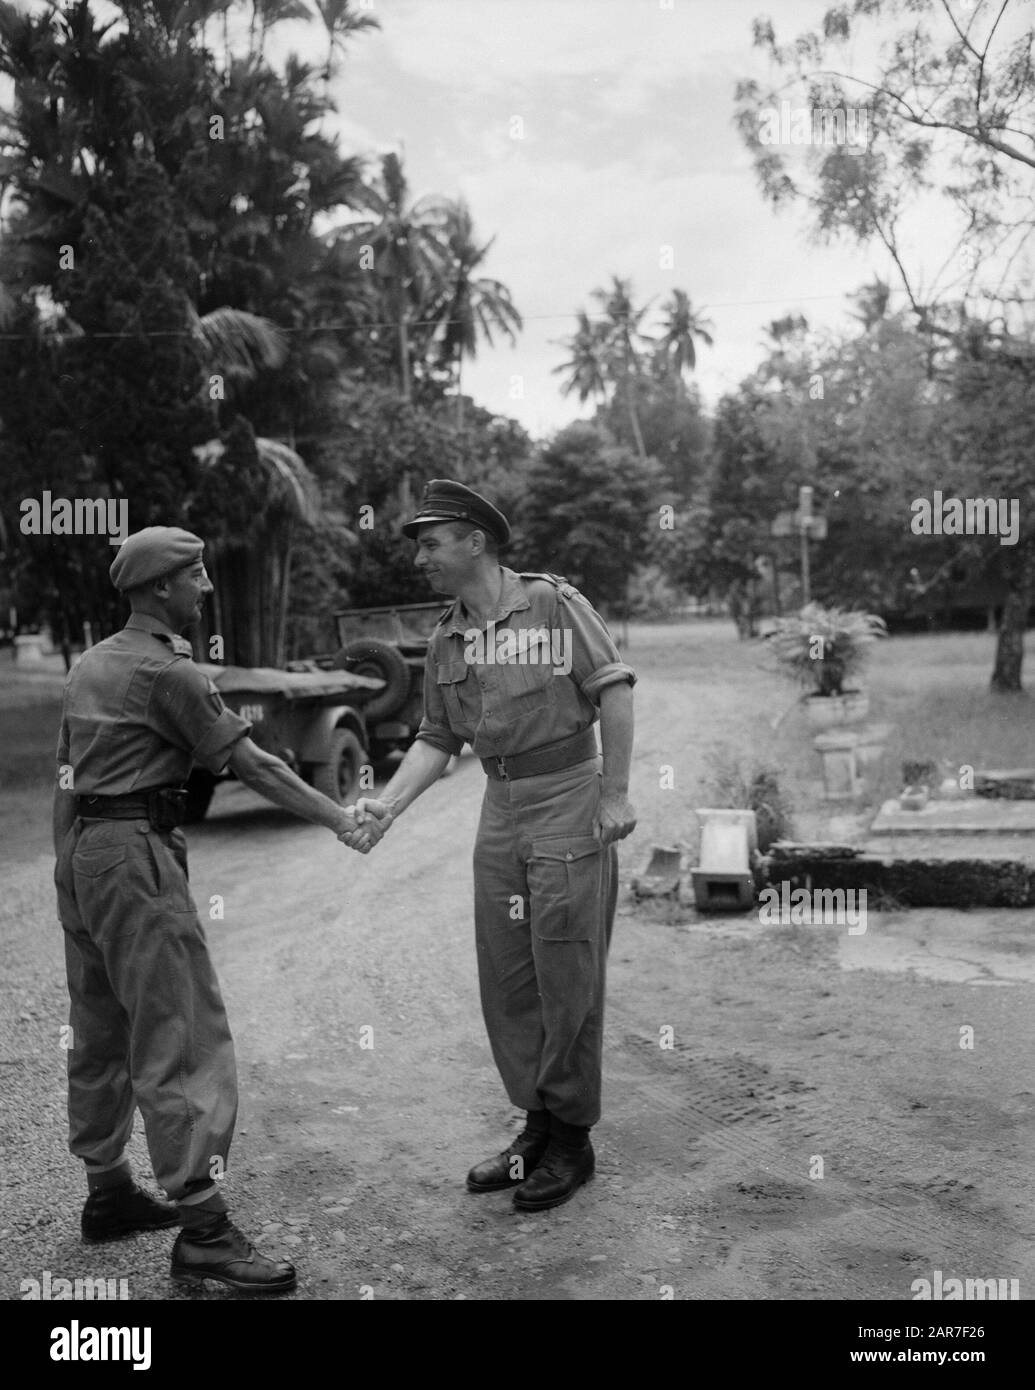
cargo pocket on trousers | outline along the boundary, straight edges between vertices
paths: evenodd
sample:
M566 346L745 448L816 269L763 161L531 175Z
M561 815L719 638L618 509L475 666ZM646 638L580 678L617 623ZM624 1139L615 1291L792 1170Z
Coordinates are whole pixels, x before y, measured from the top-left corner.
M533 932L540 940L567 942L594 940L598 934L602 915L601 899L603 848L601 841L590 835L544 837L534 840L528 867Z

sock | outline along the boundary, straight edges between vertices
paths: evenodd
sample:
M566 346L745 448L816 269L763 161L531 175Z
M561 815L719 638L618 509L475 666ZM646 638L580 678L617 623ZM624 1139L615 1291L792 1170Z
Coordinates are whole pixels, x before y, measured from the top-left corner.
M546 1109L527 1110L524 1132L527 1136L547 1137L550 1127L550 1115Z
M98 1169L86 1164L86 1177L88 1188L90 1194L132 1184L132 1175L129 1161L124 1159L112 1167Z
M552 1141L567 1149L578 1151L585 1149L589 1142L590 1127L572 1125L560 1120L556 1115L550 1114L550 1137Z
M209 1233L225 1221L227 1212L227 1205L221 1194L217 1192L198 1203L177 1203L178 1213L183 1230L189 1235Z

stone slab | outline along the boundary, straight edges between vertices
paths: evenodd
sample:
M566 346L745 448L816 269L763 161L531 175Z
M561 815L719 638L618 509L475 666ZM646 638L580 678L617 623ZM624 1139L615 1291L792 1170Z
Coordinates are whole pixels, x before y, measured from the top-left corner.
M976 835L1029 834L1035 836L1035 802L977 798L968 798L959 801L931 800L922 809L915 811L900 810L896 799L885 802L870 828L868 839L887 836L898 837L920 835Z

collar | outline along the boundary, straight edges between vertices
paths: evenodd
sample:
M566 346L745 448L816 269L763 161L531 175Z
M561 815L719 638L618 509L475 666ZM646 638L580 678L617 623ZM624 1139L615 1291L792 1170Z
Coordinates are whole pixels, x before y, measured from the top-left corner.
M519 574L501 565L502 583L500 597L496 608L490 613L481 627L486 628L489 622L498 623L510 614L530 607L530 602ZM447 635L462 635L472 627L472 620L458 597L447 612L444 630Z
M125 629L147 632L155 636L171 647L175 654L193 657L193 648L190 642L176 633L163 621L149 615L132 612L125 625Z

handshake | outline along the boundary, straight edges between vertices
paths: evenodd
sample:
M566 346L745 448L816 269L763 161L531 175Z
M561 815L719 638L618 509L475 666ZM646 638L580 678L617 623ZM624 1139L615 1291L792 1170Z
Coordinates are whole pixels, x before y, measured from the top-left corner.
M373 799L362 798L354 805L344 808L342 824L337 833L337 838L351 848L365 855L379 842L390 827L395 817L391 808L387 803Z

